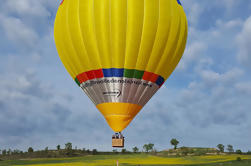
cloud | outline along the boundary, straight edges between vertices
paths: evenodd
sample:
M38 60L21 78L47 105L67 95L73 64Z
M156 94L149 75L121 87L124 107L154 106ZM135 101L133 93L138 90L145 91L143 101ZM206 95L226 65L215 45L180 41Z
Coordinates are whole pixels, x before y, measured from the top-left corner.
M5 32L7 36L8 40L12 41L16 44L22 46L26 46L29 48L34 46L37 42L39 38L37 33L31 28L23 23L20 18L8 17L1 15L0 16L0 20L2 23L1 25Z
M223 84L225 86L229 84L233 84L234 82L238 81L239 78L243 75L243 71L240 69L236 68L234 69L230 69L232 70L225 72L227 73L222 74L212 71L208 70L204 70L200 71L201 78L206 85L209 86L214 86L218 84Z
M251 95L251 82L240 82L236 84L235 87L239 92L240 93L248 95Z
M196 62L202 59L203 57L203 52L207 49L207 45L206 47L205 43L201 42L195 42L191 44L192 45L187 46L187 48L183 57L178 67L178 70L184 70L186 69L195 62Z
M240 63L246 66L251 67L251 46L250 48L251 42L251 37L250 39L251 33L251 17L249 17L245 22L243 25L242 31L239 33L236 40L239 47L239 52L237 58Z
M199 3L192 3L190 6L190 11L188 15L188 19L191 25L196 26L198 22L203 11L203 9Z
M95 143L95 139L89 137L88 133L96 128L94 127L99 125L100 129L105 123L98 111L94 112L95 107L91 105L82 102L75 107L76 98L68 94L58 92L55 87L47 84L37 78L37 73L29 70L24 71L15 71L3 74L0 74L0 114L0 143L3 148L13 147L22 149L32 145L36 148L43 148L46 146L51 146L69 141L76 141L76 139L81 138L86 141L92 139L87 143ZM93 131L90 136L98 135L103 132L97 133ZM79 135L75 139L71 137L73 133ZM108 125L104 133L109 128Z
M227 141L234 145L238 145L240 140L242 140L241 130L248 132L250 123L250 117L251 115L249 111L250 103L248 100L251 96L240 91L243 87L247 90L249 83L239 83L239 80L242 76L243 72L239 69L233 69L222 74L212 71L202 71L200 79L190 83L187 87L182 90L175 91L164 89L162 93L155 98L156 102L152 109L158 108L158 112L152 112L152 114L147 117L150 124L150 119L154 121L153 123L157 123L156 126L160 125L165 129L161 130L161 126L157 128L163 132L169 132L168 136L178 137L183 141L191 146L205 145L214 147L222 140ZM244 148L250 143L245 139L241 146ZM235 135L235 140L229 139L231 138L226 139L226 136L231 136ZM154 119L154 114L158 114L160 116ZM163 104L161 108L159 102ZM201 141L200 138L206 139ZM251 137L250 133L247 137ZM142 127L145 125L143 122ZM146 111L152 110L150 109Z
M20 1L12 0L8 0L2 4L2 7L3 11L9 14L15 14L20 16L24 16L43 17L47 17L51 15L51 14L47 7L50 6L55 6L58 4L53 1L50 2L46 0L47 1L40 1L24 0Z

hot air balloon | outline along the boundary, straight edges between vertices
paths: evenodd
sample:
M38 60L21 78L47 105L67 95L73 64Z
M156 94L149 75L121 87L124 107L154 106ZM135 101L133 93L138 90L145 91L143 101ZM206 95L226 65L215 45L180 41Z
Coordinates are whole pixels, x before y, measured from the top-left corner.
M183 54L185 48L187 36L187 22L184 10L179 0L64 0L59 7L56 15L54 33L56 46L61 60L68 72L75 81L83 90L96 106L114 132L120 133L125 129L144 106L160 88L175 69ZM122 141L112 145L118 147L123 146L123 136L119 134ZM114 135L113 140L118 139L118 135Z

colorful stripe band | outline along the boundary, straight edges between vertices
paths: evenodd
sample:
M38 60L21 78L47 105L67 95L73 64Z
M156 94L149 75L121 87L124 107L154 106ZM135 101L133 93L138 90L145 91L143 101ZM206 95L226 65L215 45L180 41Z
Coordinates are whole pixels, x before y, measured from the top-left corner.
M79 85L87 81L100 78L117 77L133 78L140 79L154 83L155 83L159 86L161 86L164 84L165 80L162 76L149 72L145 71L142 71L134 69L125 69L111 68L109 69L103 69L95 70L84 72L78 75L75 79L76 83Z

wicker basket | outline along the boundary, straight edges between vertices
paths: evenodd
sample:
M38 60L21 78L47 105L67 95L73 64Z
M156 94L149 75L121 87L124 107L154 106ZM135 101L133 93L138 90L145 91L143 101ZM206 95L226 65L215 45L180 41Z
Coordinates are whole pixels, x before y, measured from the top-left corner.
M113 138L112 141L112 147L123 148L124 146L124 138Z

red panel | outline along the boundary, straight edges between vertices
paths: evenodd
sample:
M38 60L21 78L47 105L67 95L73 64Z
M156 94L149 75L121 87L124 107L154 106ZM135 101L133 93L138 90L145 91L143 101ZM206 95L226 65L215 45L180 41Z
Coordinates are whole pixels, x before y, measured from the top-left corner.
M94 71L88 71L87 73L86 71L87 78L88 76L88 80L96 79L95 78L95 76Z
M153 73L149 72L147 72L145 71L143 76L143 80L150 81L154 83L156 82L159 76Z
M95 78L103 78L104 77L102 69L98 69L100 70L94 70L93 72L95 76Z
M78 75L77 78L80 83L80 84L88 80L88 78L86 74L87 73L82 73Z
M97 78L102 78L104 77L102 69L98 69L100 70L94 70L82 73L77 76L77 78L80 83L80 84L89 80L91 80Z

